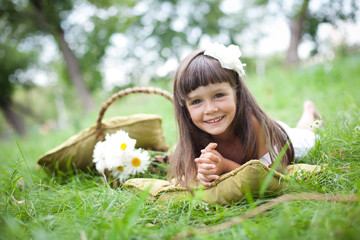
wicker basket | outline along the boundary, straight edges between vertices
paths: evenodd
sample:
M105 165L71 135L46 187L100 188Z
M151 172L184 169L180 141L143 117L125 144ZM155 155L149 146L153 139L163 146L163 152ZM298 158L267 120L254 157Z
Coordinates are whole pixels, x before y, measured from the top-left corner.
M104 115L106 111L112 103L113 103L121 98L131 94L138 93L150 94L159 95L164 97L170 101L173 102L173 98L171 94L168 92L159 88L147 87L135 87L133 88L128 88L124 90L120 90L120 91L114 94L103 103L101 108L99 112L96 124L97 125L96 130L96 141L100 141L104 140L104 135L102 129L102 120Z
M103 103L98 115L96 123L96 142L104 140L104 134L102 128L102 120L106 111L112 103L113 103L121 98L131 94L138 93L150 94L159 95L164 97L173 103L173 99L172 94L164 90L159 88L147 87L135 87L133 88L128 88L124 90L122 90L114 94ZM118 182L113 180L108 170L105 170L105 174L108 181L108 182L112 182L114 187L118 187ZM160 162L165 162L167 161L167 157L166 155L164 156L157 156L151 161ZM157 151L165 151L168 149L152 149L150 150Z

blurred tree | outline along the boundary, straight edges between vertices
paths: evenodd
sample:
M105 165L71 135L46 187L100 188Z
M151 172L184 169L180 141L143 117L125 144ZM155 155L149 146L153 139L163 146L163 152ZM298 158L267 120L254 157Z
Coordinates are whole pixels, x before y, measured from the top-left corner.
M184 56L182 55L200 46L202 41L208 42L218 41L226 44L235 43L237 37L248 24L241 11L229 14L222 9L223 0L205 0L201 1L191 0L184 0L180 1L170 0L144 0L138 2L132 10L133 16L138 18L127 31L119 36L127 39L122 46L117 46L122 48L126 45L122 57L128 59L127 63L132 70L128 73L132 78L132 82L142 81L138 79L144 78L144 72L146 72L145 81L157 76L155 71L160 67L165 67L168 60L173 59L179 62ZM131 62L135 63L131 66Z
M29 16L30 20L34 21L39 28L39 30L52 35L57 42L60 49L63 54L69 76L81 101L82 101L83 109L86 112L90 110L94 107L94 101L87 87L85 86L79 62L75 56L66 39L64 30L61 25L64 16L66 16L66 12L70 11L73 7L73 1L69 0L29 0L30 7L22 9L26 11L24 12L19 11L17 14L29 13L26 15Z
M71 42L76 46L75 51L81 58L80 60L83 71L83 75L88 87L92 90L101 88L103 83L103 73L101 67L102 63L102 59L106 54L107 47L111 44L112 36L116 33L121 33L126 31L132 24L138 20L138 17L131 14L131 8L136 4L137 0L124 0L120 1L112 0L89 0L86 4L90 7L95 10L95 13L89 17L85 24L78 24L76 23L69 27L69 31L74 38Z
M0 39L0 108L7 121L13 128L17 132L22 135L26 132L24 121L22 119L15 110L16 107L13 101L12 97L15 87L20 85L25 86L30 83L24 79L18 79L19 71L27 69L33 63L36 58L36 52L32 51L28 52L18 50L19 41L17 41L11 36L16 35L18 36L23 34L23 31L11 32L12 29L6 26L4 21L0 18L0 25L3 30ZM24 110L29 113L30 111L25 108ZM25 31L26 31L26 28L21 28Z
M303 27L307 17L309 5L310 0L303 0L301 5L295 10L293 15L290 20L289 26L290 30L290 41L286 57L285 63L287 67L290 67L294 65L298 65L299 61L298 51L298 47L301 41L301 39L304 33L304 27Z
M57 42L63 54L66 63L69 76L76 90L79 97L82 101L84 111L90 110L94 105L93 100L88 90L85 86L83 81L79 64L77 59L74 55L67 42L64 35L64 31L61 26L61 16L67 11L71 10L72 6L72 1L68 0L60 1L37 0L21 1L0 0L0 10L1 18L8 22L8 27L12 28L12 31L22 31L21 26L32 26L21 38L25 38L31 35L51 34ZM15 41L21 39L14 39Z
M116 31L122 31L127 28L132 20L126 13L130 7L134 4L135 0L125 0L121 1L103 0L92 1L80 0L40 0L18 1L0 0L0 13L2 17L6 19L9 27L16 28L22 23L27 23L31 30L27 34L38 35L52 35L63 55L66 66L63 71L59 72L65 79L69 79L74 87L85 112L91 109L94 105L93 99L89 90L93 90L102 86L102 79L100 66L102 57L104 56L112 34ZM88 18L85 23L79 23L68 19L75 10L80 18ZM91 9L91 13L85 11Z
M360 1L356 0L335 0L315 1L307 0L286 2L279 0L255 0L255 6L260 6L265 7L268 13L272 15L280 15L284 16L288 19L290 32L290 43L287 52L285 63L286 67L295 66L299 63L298 48L300 43L306 38L312 41L315 46L313 50L314 55L318 49L317 37L319 25L323 23L329 23L335 25L342 21L355 21L358 17L360 5ZM311 3L315 3L317 4L312 7Z

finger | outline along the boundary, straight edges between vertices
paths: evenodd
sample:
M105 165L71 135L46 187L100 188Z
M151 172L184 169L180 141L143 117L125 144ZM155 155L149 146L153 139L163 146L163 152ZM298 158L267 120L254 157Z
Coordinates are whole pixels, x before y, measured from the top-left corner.
M215 174L205 175L207 174L198 173L197 176L198 179L203 181L208 182L215 180L218 180L219 178L219 176Z
M216 163L220 162L220 157L213 152L207 152L203 153L200 157L201 158L207 158Z
M199 173L197 177L200 182L204 185L207 186L207 185L211 185L211 180L206 177L206 176Z
M216 165L214 164L202 163L198 165L199 170L200 169L207 170L211 170L216 169Z
M210 182L206 182L199 180L202 185L209 187L211 186L211 183Z
M199 179L199 181L202 185L207 186L211 186L211 183L209 182L203 181Z
M201 150L202 153L207 151L211 152L212 151L217 147L217 143L214 143L212 142L208 144L205 148Z
M215 164L216 162L208 158L196 158L195 161L197 164Z
M217 143L214 143L213 142L209 143L205 148L205 151L210 151L210 153L213 149L214 151L217 146Z
M200 173L206 175L212 175L216 173L216 169L215 168L207 169L206 169L199 167L198 169L198 173Z
M214 180L218 180L219 178L219 176L217 175L206 175L199 173L197 175L198 180L202 181L203 182L207 182L211 184L210 182Z
M206 176L207 175L201 174L203 173L198 173L197 175L197 179L202 182L209 182L209 181Z

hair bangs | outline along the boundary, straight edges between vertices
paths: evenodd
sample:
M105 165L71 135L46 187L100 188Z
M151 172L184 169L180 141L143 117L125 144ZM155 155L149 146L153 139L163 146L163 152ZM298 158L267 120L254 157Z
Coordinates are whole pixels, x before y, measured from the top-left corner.
M181 77L180 85L181 97L184 100L186 100L189 93L199 87L217 83L228 82L233 86L234 72L230 70L222 68L219 62L215 59L211 57L202 54L196 56L189 64Z

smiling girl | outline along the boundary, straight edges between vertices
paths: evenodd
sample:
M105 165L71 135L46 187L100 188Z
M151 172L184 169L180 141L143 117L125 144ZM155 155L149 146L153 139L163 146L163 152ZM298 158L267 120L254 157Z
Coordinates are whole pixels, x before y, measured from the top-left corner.
M176 117L179 128L179 141L170 162L169 178L175 177L178 183L187 187L196 179L205 186L211 185L211 181L218 179L221 174L232 171L252 159L258 159L263 163L270 167L275 160L279 152L287 143L288 147L281 161L284 167L293 161L296 154L301 155L313 146L315 139L314 133L310 129L310 125L319 114L312 102L305 102L304 107L304 112L296 129L292 129L285 124L271 119L260 107L242 79L245 74L242 63L239 58L241 54L239 48L233 45L226 47L220 44L212 44L205 50L196 50L182 61L176 73L174 83L174 100Z

